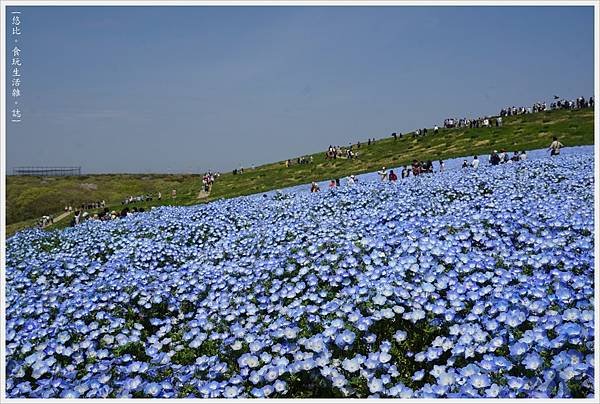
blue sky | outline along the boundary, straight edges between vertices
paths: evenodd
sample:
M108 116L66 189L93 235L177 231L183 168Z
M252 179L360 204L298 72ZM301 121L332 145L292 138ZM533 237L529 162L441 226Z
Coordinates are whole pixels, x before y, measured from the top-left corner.
M223 170L281 160L326 149L331 143L340 145L441 123L445 117L490 115L506 105L530 105L537 100L550 100L554 94L572 98L592 95L594 86L594 19L592 7L17 7L22 13L22 123L7 125L7 172L19 165L82 165L84 172L201 172L208 169ZM12 108L11 94L7 95L7 111Z

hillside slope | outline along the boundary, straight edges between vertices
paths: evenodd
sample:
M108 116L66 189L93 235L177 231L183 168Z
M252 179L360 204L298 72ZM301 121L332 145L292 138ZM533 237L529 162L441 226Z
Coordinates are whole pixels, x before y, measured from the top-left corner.
M529 150L547 147L553 136L558 136L566 146L594 144L594 109L578 110L560 110L505 118L503 127L479 128L441 129L436 136L431 131L423 137L415 138L409 135L395 141L392 137L379 140L368 147L365 143L357 150L360 158L352 160L341 159L326 160L324 150L313 155L313 164L285 166L284 160L258 167L253 170L247 169L243 175L223 174L215 183L211 195L201 202L256 193L279 188L377 170L382 166L391 167L408 164L414 159L427 160L437 160L476 154L488 154L492 149ZM183 174L174 175L162 174L111 174L48 178L15 176L8 176L6 180L7 192L6 209L7 233L11 234L34 223L36 218L48 214L57 214L68 204L75 206L87 201L105 200L110 208L121 209L120 201L131 195L162 192L163 199L136 205L141 206L173 204L184 205L199 203L197 196L201 186L201 175ZM177 199L173 200L169 197L171 189L177 189Z

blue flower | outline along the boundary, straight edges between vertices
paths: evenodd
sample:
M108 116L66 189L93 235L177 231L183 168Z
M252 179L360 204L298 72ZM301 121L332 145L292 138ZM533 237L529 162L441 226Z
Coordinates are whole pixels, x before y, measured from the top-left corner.
M478 374L470 377L470 382L473 387L477 389L482 389L480 388L488 387L490 384L490 379L487 375L483 374Z
M162 388L161 384L155 383L149 383L145 385L144 389L144 393L153 397L156 397L160 392Z

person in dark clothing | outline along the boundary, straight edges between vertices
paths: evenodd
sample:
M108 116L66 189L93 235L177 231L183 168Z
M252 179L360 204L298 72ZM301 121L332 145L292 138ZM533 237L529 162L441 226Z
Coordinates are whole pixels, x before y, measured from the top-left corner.
M426 172L431 173L433 173L433 164L431 160L428 160L426 164Z
M339 188L340 184L340 180L341 179L337 178L335 180L336 187L337 185Z
M392 169L391 171L390 169L390 173L388 177L390 181L394 181L395 182L397 180L397 176Z
M498 165L500 162L500 158L498 155L496 150L494 150L490 156L490 164L493 165Z

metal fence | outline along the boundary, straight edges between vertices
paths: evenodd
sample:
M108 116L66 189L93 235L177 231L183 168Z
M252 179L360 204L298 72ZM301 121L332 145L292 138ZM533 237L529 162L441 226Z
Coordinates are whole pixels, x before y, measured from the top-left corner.
M81 167L13 167L13 175L32 176L77 176L81 175Z

